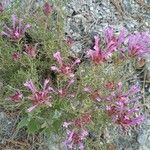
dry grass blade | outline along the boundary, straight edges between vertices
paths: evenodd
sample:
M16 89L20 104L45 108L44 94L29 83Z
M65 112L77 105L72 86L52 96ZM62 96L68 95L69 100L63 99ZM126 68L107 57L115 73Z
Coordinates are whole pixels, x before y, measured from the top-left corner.
M141 6L143 6L141 7L147 10L150 11L150 4L146 4L144 1L145 0L136 0L137 3Z
M111 3L115 6L117 10L120 14L122 16L126 16L126 12L123 6L122 0L110 0Z

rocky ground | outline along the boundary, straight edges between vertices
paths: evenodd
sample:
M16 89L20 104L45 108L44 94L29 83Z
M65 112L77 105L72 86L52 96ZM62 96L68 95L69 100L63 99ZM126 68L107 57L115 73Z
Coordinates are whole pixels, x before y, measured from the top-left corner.
M91 44L93 35L97 34L102 34L102 32L106 27L111 26L115 28L116 32L124 27L130 32L137 31L145 31L150 33L150 0L69 0L69 1L64 8L67 14L67 18L65 22L65 29L66 35L71 37L75 41L71 49L75 52L81 52L87 47ZM150 56L146 56L146 61L147 61L144 72L142 78L144 82L143 86L146 91L146 96L144 101L146 118L145 121L141 127L137 129L132 131L126 135L122 136L119 132L114 135L114 131L109 131L107 139L111 139L110 142L112 142L116 145L115 148L117 150L150 150L150 113L149 109L150 103L150 90L149 86L150 78ZM0 109L0 146L9 141L5 140L8 139L14 134L14 130L17 116L14 115L13 117L5 113L3 109ZM57 150L56 146L54 149Z

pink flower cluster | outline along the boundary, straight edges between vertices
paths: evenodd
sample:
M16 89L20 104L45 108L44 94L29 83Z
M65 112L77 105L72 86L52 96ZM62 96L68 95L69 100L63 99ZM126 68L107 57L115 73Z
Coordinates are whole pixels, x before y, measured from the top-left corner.
M67 98L72 97L70 98L74 97L74 93L69 92L69 89L72 84L73 86L74 80L75 79L72 79L68 81L66 86L57 88L54 88L48 85L50 81L47 78L44 82L44 85L42 90L37 90L37 89L34 84L32 80L28 80L24 85L26 87L32 92L32 95L28 97L27 98L32 101L32 106L26 110L28 111L26 112L30 112L39 106L44 105L50 106L51 108L52 102L52 96L51 94L57 95L61 98ZM23 94L18 90L16 90L15 94L14 94L11 96L10 97L11 100L18 103L19 102L23 99Z
M44 85L42 90L37 90L35 86L32 81L33 80L25 81L27 82L23 85L25 86L32 92L32 96L28 97L28 100L29 98L32 102L33 106L30 107L30 109L29 107L27 111L30 112L34 109L40 105L44 105L42 104L46 105L51 106L51 96L48 94L50 93L54 90L49 86L48 87L49 80L46 79L44 82Z
M0 15L4 10L4 8L2 3L0 1Z
M22 21L23 21L22 19L18 19L17 16L13 15L12 16L12 25L11 27L5 26L5 30L1 32L1 35L5 36L11 40L11 41L18 42L24 37L25 33L27 30L28 29L31 27L29 24L25 25L23 25ZM36 57L37 49L37 45L36 43L33 47L33 45L26 44L24 46L25 48L25 52L29 57L34 58ZM13 60L17 62L18 61L21 59L21 52L15 51L13 51L11 56ZM1 4L0 6L1 8Z
M34 58L36 57L37 51L37 45L39 44L35 44L34 46L30 44L29 46L29 44L25 44L25 52L29 57Z
M21 19L17 19L17 16L13 15L12 16L12 25L11 27L5 26L5 30L1 32L1 34L7 37L11 40L15 42L16 42L20 41L23 37L27 29L28 29L32 26L28 25L30 24L24 25L22 23L23 20Z
M123 43L126 36L126 34L125 30L122 30L119 36L117 38L114 34L114 32L112 28L107 28L109 29L106 29L104 33L105 37L103 38L105 38L105 42L106 46L104 49L100 48L100 38L97 36L94 37L95 41L95 45L94 45L93 49L88 50L87 52L87 56L91 59L93 63L97 64L105 62L107 59L111 57L113 52L119 49L122 50L121 46L122 46Z
M110 94L111 95L107 97L108 103L106 107L106 110L109 116L112 118L113 122L114 122L122 126L124 129L128 127L137 125L142 123L144 119L144 116L142 115L135 114L139 112L139 109L133 106L135 102L141 98L137 96L136 98L132 98L141 90L137 87L139 86L131 86L131 88L125 93L121 92L123 91L123 86L121 82L119 82L118 85L118 89ZM131 107L133 108L130 108Z
M137 56L141 57L145 54L149 54L150 52L150 35L147 34L142 32L140 33L139 31L138 33L132 34L128 37L128 52L129 56L133 57Z
M23 94L18 90L16 90L15 94L11 95L9 98L13 101L17 103L20 102L23 97Z
M143 32L139 32L134 34L127 35L126 31L123 29L118 37L116 37L114 33L113 28L109 28L105 30L104 35L104 45L102 42L103 50L100 46L100 38L97 36L94 37L95 41L95 43L93 49L89 49L86 54L90 58L93 63L98 64L105 62L111 57L113 53L117 51L118 52L122 54L126 55L126 53L131 57L140 57L144 55L145 54L150 54L150 35Z
M25 54L31 58L35 58L37 54L37 46L38 44L33 45L35 46L27 44L26 44L24 45L25 47ZM16 52L12 52L11 57L12 55L12 60L16 61L17 62L21 59L22 55L21 52L15 51Z
M77 65L81 62L79 58L78 58L72 63L66 63L68 64L64 63L64 62L61 56L60 52L56 52L53 56L54 58L58 63L59 67L53 66L51 68L52 71L55 71L59 73L70 77L74 77L74 70Z
M84 114L80 117L76 118L71 122L64 122L63 127L67 128L66 129L67 134L67 138L64 142L64 145L69 149L73 149L76 145L79 149L80 150L84 150L84 146L83 142L86 138L88 135L88 130L86 129L86 125L90 124L92 120L91 115L90 113L86 113Z
M102 99L101 94L100 96L99 90L94 90L90 87L85 87L84 90L84 92L88 93L90 97L93 101L98 101L99 103Z
M48 15L51 14L53 10L53 5L47 2L45 2L43 7L43 11L46 16L50 16Z

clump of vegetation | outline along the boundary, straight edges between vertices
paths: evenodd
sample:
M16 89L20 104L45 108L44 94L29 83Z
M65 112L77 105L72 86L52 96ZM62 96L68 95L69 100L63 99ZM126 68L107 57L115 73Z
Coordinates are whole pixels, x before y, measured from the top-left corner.
M118 125L121 129L126 130L143 122L144 116L139 113L140 106L135 105L136 101L141 100L140 92L140 88L137 84L131 86L128 82L128 78L133 75L136 62L140 61L145 54L150 52L150 35L143 33L138 33L128 34L124 28L119 35L115 34L112 28L108 28L103 32L103 37L95 36L94 46L90 49L86 50L81 57L79 54L73 55L69 51L70 42L65 39L63 31L63 17L60 9L54 4L45 1L42 7L38 7L36 10L24 15L20 14L20 10L13 12L13 8L5 9L0 4L0 17L2 21L0 25L1 34L0 39L0 58L1 62L0 73L1 78L4 84L1 94L1 100L4 106L13 109L19 109L21 112L21 120L18 124L18 128L26 127L28 133L34 133L32 134L42 133L49 136L55 134L59 135L61 141L65 145L67 149L90 149L99 148L99 144L95 145L93 138L97 141L101 140L100 136L102 132L109 124L114 125ZM128 65L132 66L132 72L125 73Z

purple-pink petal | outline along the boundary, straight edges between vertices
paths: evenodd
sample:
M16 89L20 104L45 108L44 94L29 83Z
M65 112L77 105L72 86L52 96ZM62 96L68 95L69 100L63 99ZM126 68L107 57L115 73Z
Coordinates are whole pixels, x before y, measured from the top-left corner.
M34 105L30 107L27 109L27 112L32 112L37 106L38 105Z
M62 66L63 62L60 52L55 52L57 53L54 53L53 57L56 59L60 66Z
M30 81L26 81L26 83L24 83L24 87L25 86L30 90L31 90L33 94L37 91L34 84L33 84L32 80L28 80Z

